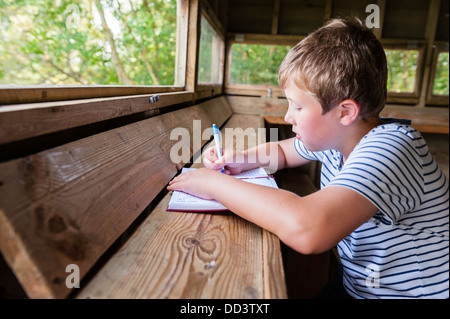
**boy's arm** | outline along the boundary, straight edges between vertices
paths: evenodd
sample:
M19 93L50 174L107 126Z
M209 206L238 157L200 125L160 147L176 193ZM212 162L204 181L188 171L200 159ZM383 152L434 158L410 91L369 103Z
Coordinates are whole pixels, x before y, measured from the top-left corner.
M297 167L305 164L311 161L304 158L298 154L294 146L295 137L277 142L279 147L279 151L282 152L282 157L279 159L283 161L278 165L280 165L279 169L286 168Z
M248 183L215 171L206 169L200 169L180 175L169 184L168 190L180 190L194 195L219 201L236 214L276 234L282 241L296 250L304 254L321 253L331 248L374 215L377 210L376 206L366 198L354 190L337 186L327 187L305 197L300 197L292 192Z

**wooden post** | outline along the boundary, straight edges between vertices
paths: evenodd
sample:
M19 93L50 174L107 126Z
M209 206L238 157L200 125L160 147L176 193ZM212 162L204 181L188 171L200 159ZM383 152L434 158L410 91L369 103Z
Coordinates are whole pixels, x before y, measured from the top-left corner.
M194 92L196 91L198 75L198 55L199 51L200 31L201 26L200 23L201 19L200 12L200 0L189 0L188 37L187 41L188 45L187 50L186 73L186 78L185 87L187 91Z
M430 2L428 14L427 23L424 36L427 41L427 45L425 59L423 75L420 90L419 106L425 107L428 89L429 85L432 85L433 81L430 77L431 71L433 52L433 48L435 35L438 21L439 15L440 0L433 0Z

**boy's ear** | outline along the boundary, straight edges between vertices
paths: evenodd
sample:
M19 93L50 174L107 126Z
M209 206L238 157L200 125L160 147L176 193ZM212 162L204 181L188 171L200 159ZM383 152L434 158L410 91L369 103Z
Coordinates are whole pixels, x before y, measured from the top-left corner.
M349 100L344 100L340 102L338 106L340 113L339 113L341 125L347 126L353 123L357 118L359 114L360 110L360 105L354 100L347 99Z

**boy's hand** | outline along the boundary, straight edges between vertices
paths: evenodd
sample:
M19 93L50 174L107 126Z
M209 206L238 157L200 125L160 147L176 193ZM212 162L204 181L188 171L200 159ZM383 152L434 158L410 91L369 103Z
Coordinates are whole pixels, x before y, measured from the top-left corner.
M214 185L214 178L219 174L224 175L222 174L205 168L201 168L196 170L186 172L179 175L169 182L167 189L170 191L178 190L198 197L211 200L214 199L211 193L212 188L211 185Z
M215 147L209 147L203 154L203 163L206 168L219 171L224 168L226 174L234 175L243 172L244 158L243 152L232 150L224 150L222 158L218 158Z

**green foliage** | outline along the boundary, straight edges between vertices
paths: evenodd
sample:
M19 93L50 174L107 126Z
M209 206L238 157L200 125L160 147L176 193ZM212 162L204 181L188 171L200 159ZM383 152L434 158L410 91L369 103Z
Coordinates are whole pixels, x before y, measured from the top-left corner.
M235 43L232 47L232 51L230 73L230 83L261 85L269 85L278 86L277 74L278 68L290 48L289 46L260 45L244 44ZM395 92L410 93L414 92L415 88L416 75L419 50L394 50L386 49L386 54L388 65L388 91ZM444 52L439 55L433 93L437 95L449 95L449 60L448 52Z
M385 50L388 64L388 81L387 85L388 91L395 92L403 92L410 93L414 92L415 86L416 73L417 65L417 61L419 53L417 50L391 50L387 49L389 50Z
M102 84L173 85L175 68L176 28L176 0L18 0L0 0L0 7L0 84L54 84L59 85ZM105 17L111 37L107 36L108 30L103 26L100 17L102 13Z
M65 85L94 84L117 85L124 84L149 85L173 85L175 73L176 35L176 0L0 0L0 84L31 84ZM232 50L229 82L254 85L278 85L277 70L290 47L285 46L234 43ZM392 92L414 92L419 50L388 50L386 52L388 63L388 90ZM220 83L219 47L213 29L203 20L199 55L199 82ZM449 52L439 54L433 89L434 95L449 95ZM107 25L102 24L101 15L105 17Z
M449 95L449 52L441 52L438 56L435 79L434 78L433 95Z
M290 46L264 45L252 44L243 44L235 43L232 47L232 52L229 83L235 83L255 85L278 85L278 68L285 56L291 48Z

